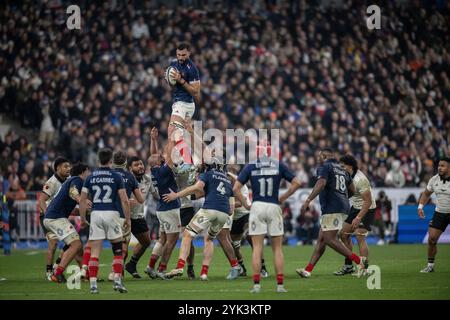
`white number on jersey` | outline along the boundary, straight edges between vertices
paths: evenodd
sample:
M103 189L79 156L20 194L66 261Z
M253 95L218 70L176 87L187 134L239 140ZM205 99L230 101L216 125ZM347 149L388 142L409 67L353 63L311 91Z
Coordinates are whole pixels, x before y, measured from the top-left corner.
M106 191L102 199L100 199L100 196L102 191L100 187L96 185L93 185L92 188L95 192L93 199L93 202L96 203L112 203L111 194L112 194L112 190L110 186L108 185L104 185L102 189L105 191Z
M273 178L269 178L265 179L263 178L258 179L260 186L260 195L261 197L265 197L266 195L266 180L267 182L268 187L267 190L267 196L272 196L273 192Z
M336 180L336 190L340 191L341 192L346 192L346 184L345 177L341 175L337 175L335 176Z
M220 182L220 183L217 188L216 190L223 196L226 194L226 190L223 182Z

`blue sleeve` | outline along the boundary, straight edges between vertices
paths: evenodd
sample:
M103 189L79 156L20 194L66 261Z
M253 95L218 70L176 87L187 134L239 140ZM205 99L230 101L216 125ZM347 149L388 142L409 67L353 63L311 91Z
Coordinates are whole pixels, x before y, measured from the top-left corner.
M90 176L84 181L83 188L88 188L86 189L91 190L90 177Z
M189 73L189 79L186 81L191 82L199 81L200 79L199 72L196 66L192 64L192 67Z
M281 177L290 182L295 178L295 175L289 169L285 164L281 163L280 164L280 169Z
M130 177L132 182L133 190L140 188L139 187L139 185L136 178L132 175L130 173Z
M204 173L200 174L198 179L206 184L207 182L207 173Z
M116 181L116 185L118 190L123 189L125 188L124 181L124 180L120 174L116 173L114 173L114 177Z
M328 180L330 172L329 171L329 167L326 165L321 165L317 170L317 179L323 178L327 180Z
M243 185L247 183L250 178L251 169L250 165L246 165L240 173L237 179Z
M78 190L79 193L81 193L81 190L83 186L83 181L80 179L74 179L76 180L72 181L69 187L69 190L74 187Z

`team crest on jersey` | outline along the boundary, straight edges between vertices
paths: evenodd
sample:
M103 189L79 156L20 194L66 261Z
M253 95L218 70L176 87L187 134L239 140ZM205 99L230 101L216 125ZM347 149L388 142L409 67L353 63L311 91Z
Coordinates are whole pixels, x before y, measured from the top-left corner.
M119 226L115 226L114 229L115 234L119 234L120 231Z
M63 230L59 228L57 230L57 234L60 236L64 235L63 234Z
M204 217L203 216L199 216L197 219L197 221L199 224L203 223L204 219Z
M256 229L256 224L254 220L251 225L252 231L255 231Z
M339 224L339 219L335 218L337 219L334 219L333 224L336 228Z
M170 228L170 223L166 222L164 222L164 226L166 230L169 230Z

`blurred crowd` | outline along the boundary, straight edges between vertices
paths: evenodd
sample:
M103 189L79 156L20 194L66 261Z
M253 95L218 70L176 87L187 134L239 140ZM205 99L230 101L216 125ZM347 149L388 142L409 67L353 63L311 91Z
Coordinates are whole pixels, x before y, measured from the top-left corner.
M329 145L341 154L350 153L355 155L374 186L383 187L423 186L434 173L437 158L447 153L450 134L450 69L448 5L422 7L419 1L388 1L382 6L381 30L368 30L365 20L366 8L359 0L339 8L324 8L316 1L230 1L198 8L182 5L174 7L159 5L154 1L105 1L103 5L81 0L81 30L69 30L66 26L68 1L5 2L0 13L0 113L17 121L33 135L20 136L13 130L0 140L0 170L9 183L25 191L40 190L44 181L51 175L51 163L56 156L63 155L74 161L82 160L94 167L97 149L106 146L146 158L149 150L150 127L157 126L164 138L171 111L171 90L164 80L164 71L175 54L175 46L181 41L191 43L192 59L199 69L202 86L202 99L197 105L194 119L203 121L204 128L280 128L282 155L306 187L314 185L318 149ZM302 217L306 224L315 216Z

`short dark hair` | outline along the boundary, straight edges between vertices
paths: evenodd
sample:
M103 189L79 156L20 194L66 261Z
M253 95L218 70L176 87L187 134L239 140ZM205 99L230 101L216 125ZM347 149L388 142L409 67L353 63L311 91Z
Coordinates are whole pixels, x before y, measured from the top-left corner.
M71 176L76 176L80 175L85 172L89 168L87 164L79 162L73 164L71 170Z
M351 166L355 174L358 169L358 165L357 161L352 155L348 154L346 155L345 155L340 158L340 162L345 163L343 164Z
M142 161L141 158L140 158L137 156L133 156L129 158L128 157L127 166L127 167L131 167L132 163L136 161Z
M118 150L120 151L114 152L113 157L113 163L116 165L123 165L126 163L127 159L127 155L124 151Z
M57 157L54 162L53 168L55 172L56 172L59 166L64 163L69 163L71 162L67 159L63 157Z
M190 50L190 45L188 43L182 42L183 43L179 43L177 47L177 50L182 50L187 49L185 50Z
M98 159L101 165L105 165L109 162L111 161L113 153L111 149L109 148L103 148L98 151Z
M444 161L450 164L450 156L444 156L446 157L442 157L440 160L440 161Z

